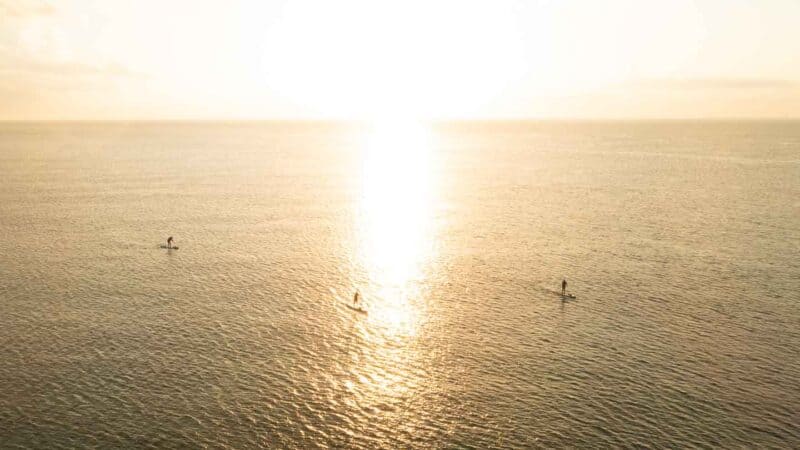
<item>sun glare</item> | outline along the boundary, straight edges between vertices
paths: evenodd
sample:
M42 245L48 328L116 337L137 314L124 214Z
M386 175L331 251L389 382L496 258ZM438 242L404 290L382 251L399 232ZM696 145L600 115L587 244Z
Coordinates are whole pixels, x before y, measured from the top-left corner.
M416 290L416 283L424 274L424 265L431 253L432 166L431 141L429 130L421 124L413 123L388 122L375 125L366 138L363 151L363 189L358 220L361 239L361 259L380 305L374 308L374 317L390 326L401 327L413 324L414 309L410 303Z

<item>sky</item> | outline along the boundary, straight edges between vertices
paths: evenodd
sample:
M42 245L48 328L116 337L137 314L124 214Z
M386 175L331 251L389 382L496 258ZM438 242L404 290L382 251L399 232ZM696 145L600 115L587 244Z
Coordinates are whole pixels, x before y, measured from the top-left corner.
M321 119L513 119L800 118L800 0L493 0L487 1L451 0L336 0L187 1L181 0L0 0L0 120Z

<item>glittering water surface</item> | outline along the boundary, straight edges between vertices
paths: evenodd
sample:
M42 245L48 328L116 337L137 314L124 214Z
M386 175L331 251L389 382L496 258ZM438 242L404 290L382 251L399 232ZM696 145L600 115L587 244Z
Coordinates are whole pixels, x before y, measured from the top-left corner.
M329 447L382 448L666 446L800 447L800 123L583 123L385 124L372 127L317 124L3 124L0 132L0 447ZM563 276L578 299L564 302L556 292ZM358 288L367 314L346 308ZM173 235L180 250L158 248Z

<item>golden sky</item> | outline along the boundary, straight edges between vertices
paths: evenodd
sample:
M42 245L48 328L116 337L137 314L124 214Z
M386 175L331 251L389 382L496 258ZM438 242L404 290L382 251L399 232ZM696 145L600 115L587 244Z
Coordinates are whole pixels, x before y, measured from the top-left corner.
M488 1L268 0L255 1L139 0L0 0L0 119L237 119L334 118L338 119L429 118L800 118L800 0L492 0Z

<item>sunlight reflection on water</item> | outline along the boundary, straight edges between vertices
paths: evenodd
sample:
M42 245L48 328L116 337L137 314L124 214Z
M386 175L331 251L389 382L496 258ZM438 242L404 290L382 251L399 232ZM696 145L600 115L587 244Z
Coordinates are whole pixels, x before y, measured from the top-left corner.
M418 282L425 277L426 264L432 260L432 215L433 195L432 144L429 130L423 124L394 124L389 125L376 125L366 137L363 161L363 186L357 227L360 235L359 260L369 280L370 298L370 321L399 332L412 334L417 313L414 306L418 302Z
M423 125L394 123L390 126L377 125L365 135L363 154L362 188L356 227L359 236L358 261L367 283L363 292L369 316L359 323L359 331L367 346L367 364L355 369L364 389L362 401L382 410L410 395L419 381L416 376L419 363L413 344L417 337L424 301L422 286L433 255L433 224L432 215L434 199L431 131Z

